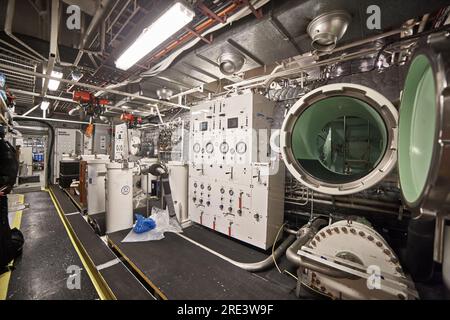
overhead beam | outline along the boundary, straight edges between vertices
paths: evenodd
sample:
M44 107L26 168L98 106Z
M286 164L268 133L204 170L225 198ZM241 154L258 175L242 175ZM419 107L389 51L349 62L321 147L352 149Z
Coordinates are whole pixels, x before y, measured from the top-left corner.
M92 89L98 91L102 91L118 95L125 96L133 98L140 100L151 102L155 104L161 104L166 106L180 108L189 109L191 108L187 106L160 100L144 96L129 93L112 89L109 89L89 84L85 83L78 82L66 79L61 79L44 74L37 72L26 70L8 65L4 64L0 64L0 68L25 73L23 74L32 75L41 78L53 79L61 82L75 85L86 88Z
M58 49L58 45L59 23L59 0L52 0L51 11L51 21L50 38L49 55L47 65L46 74L50 76L53 71ZM44 79L42 91L42 95L45 96L48 89L49 79Z
M228 39L227 42L228 43L237 50L243 54L247 56L257 63L257 64L261 66L265 65L266 64L252 53L233 40L232 39Z
M31 113L35 110L40 106L40 103L36 105L30 109L25 112L22 116L26 116Z
M189 68L190 68L215 80L219 80L220 78L208 72L201 68L195 66L191 64L186 62L182 62L182 64L183 64Z

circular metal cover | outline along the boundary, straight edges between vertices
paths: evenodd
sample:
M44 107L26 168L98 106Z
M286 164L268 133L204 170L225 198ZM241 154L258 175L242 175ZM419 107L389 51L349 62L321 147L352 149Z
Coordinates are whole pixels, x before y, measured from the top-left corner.
M388 277L388 275L401 279L405 279L403 270L395 253L382 236L372 228L364 224L354 221L341 220L330 225L320 230L306 245L312 253L319 257L339 263L340 259L345 261L359 269L363 272L371 274L370 269L375 267L381 277ZM308 276L304 280L304 284L320 292L333 298L344 299L396 299L401 294L403 299L407 297L406 290L388 290L388 287L381 290L375 290L368 288L367 279L363 278L349 279L337 279L322 274L318 272L308 272Z
M316 89L305 95L292 106L286 116L281 129L280 142L282 156L287 168L293 176L306 186L318 192L334 195L344 195L356 193L371 187L382 180L392 169L395 166L397 158L397 131L398 115L397 111L391 102L385 97L379 93L367 87L348 83L341 83L327 85ZM339 183L322 180L314 176L300 164L294 155L292 148L292 140L293 130L297 121L306 110L315 103L328 98L337 97L343 97L341 96L350 97L362 101L373 109L381 117L386 129L386 149L375 167L369 172L363 176L351 181Z
M239 53L233 52L224 52L219 56L218 61L220 71L225 75L232 75L240 71L242 68L245 62L245 57Z
M307 28L307 31L312 40L312 47L317 50L322 51L329 51L335 48L337 41L340 40L345 33L351 21L351 15L345 11L341 10L336 10L334 11L326 12L314 18L309 24Z
M404 201L416 215L437 213L447 211L450 207L450 66L450 44L449 33L447 32L427 39L415 53L408 70L400 106L399 139L399 173L401 189Z

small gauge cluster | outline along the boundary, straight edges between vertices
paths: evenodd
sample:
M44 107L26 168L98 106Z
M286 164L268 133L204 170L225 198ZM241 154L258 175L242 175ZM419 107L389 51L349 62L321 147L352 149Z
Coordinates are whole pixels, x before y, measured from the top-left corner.
M224 215L237 215L241 216L243 211L242 202L242 191L234 191L232 187L220 186L215 185L216 189L213 190L212 184L206 184L203 182L194 181L192 185L191 201L195 206L209 208L215 210Z
M218 149L220 153L224 155L228 153L234 154L235 153L242 155L246 153L247 151L247 146L246 142L242 141L237 142L232 148L229 143L225 141L224 141L219 144L219 145ZM202 153L213 154L215 150L215 147L213 142L209 141L204 145L203 149L201 145L201 144L197 142L193 144L192 149L193 152L197 154L198 153Z

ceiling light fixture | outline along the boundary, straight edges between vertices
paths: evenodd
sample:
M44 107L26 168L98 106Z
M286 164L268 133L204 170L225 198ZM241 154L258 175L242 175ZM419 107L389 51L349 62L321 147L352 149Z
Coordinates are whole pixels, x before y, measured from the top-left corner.
M40 109L44 111L48 109L49 105L49 102L47 101L42 101L40 105Z
M153 23L143 30L142 34L138 37L132 45L127 48L115 62L116 67L123 70L127 70L154 49L182 28L192 21L195 15L194 11L193 11L181 2L176 2Z
M71 72L71 76L72 80L78 82L83 76L83 75L80 71L76 70L74 70Z
M60 82L60 81L52 79L50 79L48 85L48 90L52 91L56 91L58 89ZM63 76L63 73L58 71L52 71L51 73L51 77L59 78L60 80Z

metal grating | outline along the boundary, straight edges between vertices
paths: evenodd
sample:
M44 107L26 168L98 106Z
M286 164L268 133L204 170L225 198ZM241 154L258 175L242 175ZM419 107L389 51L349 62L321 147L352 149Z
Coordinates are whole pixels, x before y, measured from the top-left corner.
M1 69L0 70L1 73L5 74L7 86L12 89L17 89L31 92L35 92L36 77L24 74L19 72ZM36 62L15 53L3 47L0 47L0 63L16 67L35 72L37 66ZM32 96L20 94L16 94L16 104L20 106L24 106L29 107L33 106L35 98Z

